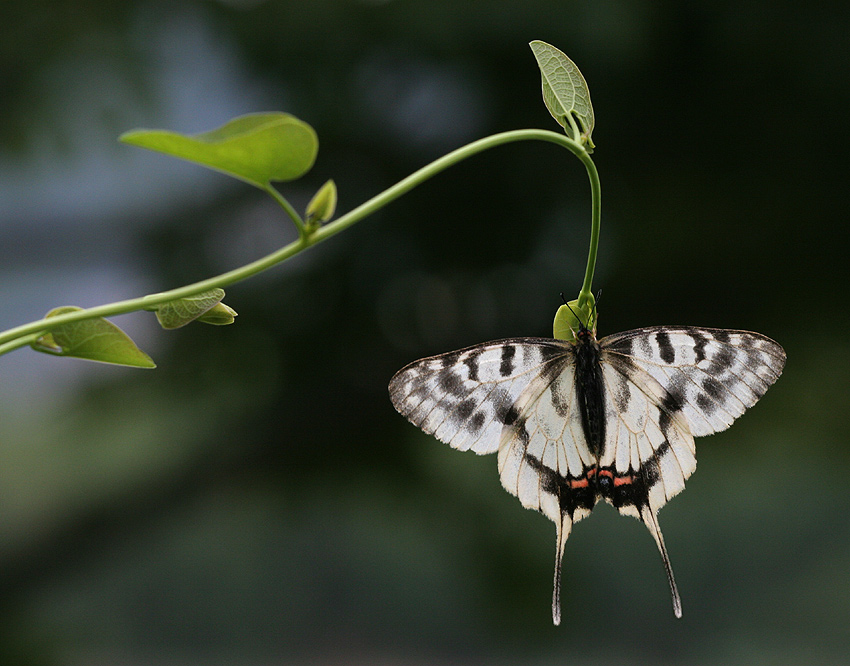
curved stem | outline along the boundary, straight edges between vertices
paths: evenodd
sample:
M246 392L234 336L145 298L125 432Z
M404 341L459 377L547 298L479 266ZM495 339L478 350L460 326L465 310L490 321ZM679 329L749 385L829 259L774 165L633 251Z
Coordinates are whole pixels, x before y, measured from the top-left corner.
M20 336L0 345L0 355L2 355L24 346L32 344L40 337L41 333L32 333L34 334Z
M583 152L577 155L584 164L587 170L590 182L592 203L591 235L586 270L582 287L579 293L578 302L579 308L583 309L589 304L593 304L592 287L592 281L595 269L601 224L601 189L599 177L595 165L587 152Z
M558 144L574 153L585 165L590 178L594 204L590 256L582 294L589 294L599 234L599 182L595 167L583 146L565 135L546 130L527 129L510 131L483 138L453 151L429 164L337 219L311 233L307 232L300 217L279 193L270 186L267 190L282 206L295 222L299 230L299 239L258 260L241 267L189 285L155 294L72 312L37 321L10 329L0 334L0 355L15 348L28 344L29 340L21 342L22 336L39 335L64 324L97 317L107 317L131 312L194 295L217 287L221 288L244 280L290 258L298 253L343 231L413 188L449 167L482 151L515 141L538 140Z
M320 242L352 225L423 182L447 168L484 150L512 142L526 140L539 140L558 144L568 149L579 157L587 154L583 146L562 134L546 130L527 129L509 131L483 138L453 151L420 169L391 187L329 224L316 231L312 238L313 242Z
M283 209L295 224L299 234L299 238L303 239L306 235L306 231L304 222L298 213L292 206L270 183L266 183L263 188Z

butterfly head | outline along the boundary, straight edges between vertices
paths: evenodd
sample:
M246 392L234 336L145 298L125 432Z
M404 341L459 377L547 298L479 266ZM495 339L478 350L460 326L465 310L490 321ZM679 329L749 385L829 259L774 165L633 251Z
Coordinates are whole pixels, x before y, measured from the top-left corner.
M578 299L567 302L561 293L564 304L560 306L556 314L553 326L553 338L574 343L589 339L595 339L597 314L596 307L596 300L591 296L581 307Z

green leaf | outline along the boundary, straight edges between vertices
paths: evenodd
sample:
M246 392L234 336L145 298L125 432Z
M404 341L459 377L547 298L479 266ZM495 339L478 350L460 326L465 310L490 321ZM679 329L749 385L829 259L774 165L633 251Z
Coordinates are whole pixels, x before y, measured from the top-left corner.
M530 46L541 70L543 98L549 112L573 139L585 145L587 152L591 153L594 147L591 137L595 121L588 87L584 78L576 65L561 51L545 42L531 41ZM580 129L576 124L578 120Z
M214 325L228 325L233 323L237 314L235 310L223 303L219 303L198 318L198 322Z
M288 181L302 176L312 167L319 149L315 131L307 124L288 114L274 112L243 115L212 131L194 135L184 135L168 131L139 129L122 134L120 140L129 144L160 152L203 165L228 174L263 189L272 181Z
M102 317L61 325L40 337L31 345L34 350L61 356L65 356L112 364L145 368L156 368L155 364L150 357L138 348L129 336L118 327ZM72 306L63 306L50 311L45 317L49 318L83 309Z
M217 305L225 295L224 289L215 288L196 295L160 304L153 307L160 325L167 330L179 328L199 318Z
M306 224L317 227L332 218L334 214L337 202L337 190L333 180L328 180L317 192L311 200L306 209Z
M592 294L584 308L579 307L579 300L577 299L563 305L558 308L553 324L553 338L575 343L576 339L575 333L583 326L595 331L596 323L594 319L594 300Z

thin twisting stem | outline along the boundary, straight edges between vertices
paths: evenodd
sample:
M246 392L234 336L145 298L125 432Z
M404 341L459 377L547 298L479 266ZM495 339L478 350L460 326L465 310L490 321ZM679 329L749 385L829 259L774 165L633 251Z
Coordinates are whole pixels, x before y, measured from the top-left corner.
M299 233L299 237L303 239L307 236L305 225L301 217L288 201L269 183L266 183L263 189L281 206L294 223Z

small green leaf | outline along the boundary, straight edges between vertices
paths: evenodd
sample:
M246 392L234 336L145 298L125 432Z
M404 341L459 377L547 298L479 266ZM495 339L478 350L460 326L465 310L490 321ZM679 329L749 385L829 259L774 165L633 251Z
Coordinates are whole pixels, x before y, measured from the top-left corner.
M262 189L272 181L288 181L302 176L312 167L319 149L315 131L307 124L288 114L274 112L243 115L212 131L194 135L185 135L162 130L134 130L121 135L120 140L129 144L160 152L203 165L243 180Z
M316 193L306 208L306 218L305 222L315 228L331 219L334 214L337 202L337 190L333 180L328 180Z
M167 330L179 328L197 319L216 306L225 296L224 289L215 288L196 295L168 302L153 306L157 319L162 327Z
M553 338L575 343L576 339L575 334L583 327L594 330L597 322L593 321L595 310L592 294L584 308L580 308L578 299L571 301L567 304L561 305L558 309L553 324Z
M72 357L106 363L145 368L156 368L155 364L150 357L138 348L129 336L118 327L102 317L61 325L40 337L31 345L34 350L56 355ZM49 318L68 313L81 310L81 308L72 306L63 306L50 311L45 317Z
M594 146L591 137L594 126L594 114L586 81L576 65L560 50L542 41L531 41L530 46L541 70L543 97L548 110L558 123L564 127L568 135L585 145L588 153L592 152ZM576 123L576 119L580 125L580 130Z
M214 325L228 325L233 323L237 314L235 310L223 303L219 303L196 319L199 322Z

